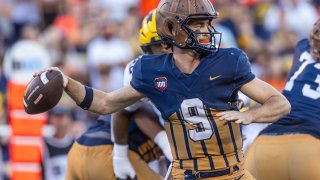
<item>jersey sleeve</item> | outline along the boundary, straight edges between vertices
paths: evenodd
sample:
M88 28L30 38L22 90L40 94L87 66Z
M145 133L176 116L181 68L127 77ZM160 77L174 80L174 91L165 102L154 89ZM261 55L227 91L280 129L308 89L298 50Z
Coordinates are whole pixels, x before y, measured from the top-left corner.
M302 40L301 40L296 44L295 49L293 61L293 65L292 67L296 67L294 65L296 64L300 64L299 59L300 61L301 54L305 51L309 50L310 48L309 42L310 43L308 39L304 39Z
M236 69L236 73L234 77L234 80L237 88L239 88L245 84L251 81L255 78L255 75L252 73L250 63L247 56L244 52L241 52L240 56L238 58Z

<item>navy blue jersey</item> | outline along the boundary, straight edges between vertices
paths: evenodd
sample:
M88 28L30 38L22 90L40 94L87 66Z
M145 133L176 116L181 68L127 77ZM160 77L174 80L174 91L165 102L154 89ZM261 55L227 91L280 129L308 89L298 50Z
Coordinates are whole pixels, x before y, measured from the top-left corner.
M111 136L111 116L102 116L92 125L76 140L79 144L87 146L107 145L109 145L107 144L113 145L112 139Z
M159 158L162 154L161 150L154 142L138 129L136 125L131 121L129 132L128 141L129 149L139 154L144 161L149 162ZM85 133L80 136L76 141L80 144L86 146L91 146L110 145L114 145L111 136L111 118L110 114L105 116L100 116L96 123L87 129Z
M279 135L284 134L289 134L306 133L314 136L320 139L320 63L313 59L310 52L309 40L305 39L297 43L297 44L293 61L293 65L286 84L283 94L289 101L291 104L291 112L286 116L282 118L265 129L260 134L270 135L271 134Z
M133 76L131 82L131 86L150 99L159 110L166 121L165 125L174 158L178 162L173 165L184 169L205 170L210 170L224 168L236 164L242 160L242 139L239 125L234 123L229 123L226 125L217 118L216 113L227 110L237 110L236 104L238 97L238 91L240 87L254 79L254 75L251 73L250 64L247 57L241 50L231 48L229 49L220 49L217 53L213 53L203 58L197 68L189 75L184 74L178 69L174 63L172 54L158 55L146 55L141 57L136 63L133 70Z

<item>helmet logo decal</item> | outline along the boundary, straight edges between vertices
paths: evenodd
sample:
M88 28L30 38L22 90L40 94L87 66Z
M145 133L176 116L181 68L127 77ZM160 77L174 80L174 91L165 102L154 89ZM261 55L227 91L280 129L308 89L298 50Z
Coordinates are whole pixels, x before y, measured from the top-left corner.
M154 79L154 83L156 88L157 89L162 92L167 89L167 78L165 77L159 77Z

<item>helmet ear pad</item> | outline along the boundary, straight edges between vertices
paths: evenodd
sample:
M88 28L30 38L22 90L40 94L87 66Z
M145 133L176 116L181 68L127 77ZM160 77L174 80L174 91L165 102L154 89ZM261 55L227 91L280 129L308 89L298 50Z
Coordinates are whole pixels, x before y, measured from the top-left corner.
M172 37L176 35L176 30L175 32L174 24L171 19L172 18L168 19L170 18L166 19L165 18L163 30L165 34L166 33L169 37Z
M182 25L179 25L178 29L177 27L175 32L176 34L176 43L180 46L184 47L188 44L186 42L187 40L189 35L188 34L185 30L185 29L180 26Z
M173 22L178 20L171 18L166 18L164 22L163 31L167 36L166 37L173 41L175 43L182 47L186 46L186 41L188 37L188 35L184 29L182 28L180 24L176 23Z

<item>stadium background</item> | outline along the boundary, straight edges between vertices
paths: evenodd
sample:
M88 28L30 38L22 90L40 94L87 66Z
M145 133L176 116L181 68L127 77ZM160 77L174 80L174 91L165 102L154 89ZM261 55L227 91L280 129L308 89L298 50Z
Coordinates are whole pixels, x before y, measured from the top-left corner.
M67 74L85 84L107 91L115 90L122 86L122 74L125 64L142 53L139 47L139 30L142 18L152 9L157 6L158 0L0 0L0 180L5 179L31 180L42 179L43 174L58 173L63 173L63 169L55 169L49 165L54 159L55 152L48 152L47 146L66 147L87 128L97 115L80 110L65 94L57 106L51 112L35 116L30 116L23 113L22 95L24 89L33 72L47 66L58 66ZM222 0L213 2L220 16L213 26L222 33L222 47L238 47L242 49L248 54L254 73L260 78L266 81L281 91L284 85L291 63L295 43L300 39L308 37L312 26L319 16L320 0Z

